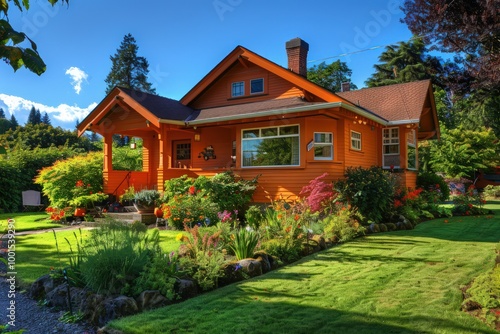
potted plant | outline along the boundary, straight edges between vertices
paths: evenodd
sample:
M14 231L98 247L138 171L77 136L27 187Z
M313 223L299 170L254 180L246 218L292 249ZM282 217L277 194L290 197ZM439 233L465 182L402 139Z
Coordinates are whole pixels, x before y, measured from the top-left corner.
M160 193L156 190L151 190L145 189L135 193L134 198L135 199L134 204L135 208L141 213L153 213L155 206L156 201L160 198Z
M131 186L125 190L123 194L119 197L120 201L120 203L124 206L133 205L133 202L135 198L135 191L134 186Z

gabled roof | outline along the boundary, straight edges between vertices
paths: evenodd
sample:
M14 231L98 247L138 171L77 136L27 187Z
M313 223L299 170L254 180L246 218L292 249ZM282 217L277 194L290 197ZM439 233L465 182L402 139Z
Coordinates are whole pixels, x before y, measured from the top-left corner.
M122 87L115 87L93 110L78 126L78 135L81 135L93 125L98 126L107 115L116 107L120 107L126 110L133 110L139 114L159 129L160 121L175 124L184 124L186 120L196 116L198 112L187 106L175 100Z
M325 102L342 102L348 104L352 104L343 98L320 86L310 81L304 77L269 60L241 46L237 46L233 51L220 62L204 77L179 101L187 106L192 102L213 84L219 78L237 62L250 62L288 81L304 91L308 95L312 95Z
M424 104L431 85L430 79L420 81L368 88L358 90L336 93L340 96L350 101L360 107L370 110L391 122L406 121L414 123L419 121L424 108Z
M176 100L152 94L146 93L131 89L122 87L117 87L122 91L128 95L138 103L153 114L159 119L166 119L180 121L184 121L192 115L197 113L195 110L187 106Z

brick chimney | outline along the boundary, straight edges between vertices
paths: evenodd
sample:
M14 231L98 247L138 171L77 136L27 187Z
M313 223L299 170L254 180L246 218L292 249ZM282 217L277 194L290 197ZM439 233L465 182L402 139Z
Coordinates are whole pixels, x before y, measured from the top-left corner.
M307 77L307 55L309 48L309 44L299 38L294 38L286 43L286 48L288 59L288 68L292 71L302 76Z

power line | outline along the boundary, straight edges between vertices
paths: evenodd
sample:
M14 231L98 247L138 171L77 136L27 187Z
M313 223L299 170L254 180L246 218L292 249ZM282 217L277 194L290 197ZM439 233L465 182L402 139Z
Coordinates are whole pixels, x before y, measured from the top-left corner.
M399 41L392 43L383 45L375 46L369 48L358 50L351 52L341 54L324 58L313 60L308 61L308 63L312 63L316 62L323 61L335 58L339 58L359 53L370 51L389 46L397 45L399 43L406 42L404 41ZM413 37L408 40L409 41L420 38L423 38L431 35L433 33L428 33L428 34L416 36Z

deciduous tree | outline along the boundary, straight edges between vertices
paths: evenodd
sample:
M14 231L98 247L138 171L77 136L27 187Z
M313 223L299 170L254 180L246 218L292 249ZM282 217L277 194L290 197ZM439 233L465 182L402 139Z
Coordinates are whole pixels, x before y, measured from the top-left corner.
M352 70L348 67L346 63L338 60L328 65L324 62L323 62L308 69L307 78L311 81L333 92L340 92L341 90L342 83L349 83L351 89L357 89L356 85L351 81Z

